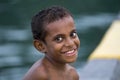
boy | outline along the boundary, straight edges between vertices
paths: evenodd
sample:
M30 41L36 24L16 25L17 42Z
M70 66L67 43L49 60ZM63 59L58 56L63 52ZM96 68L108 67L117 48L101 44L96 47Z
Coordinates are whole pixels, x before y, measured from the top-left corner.
M44 57L40 60L37 61L31 68L26 75L25 74L24 80L79 80L79 77L75 69L67 63L75 62L74 61L76 60L80 43L79 39L76 33L76 29L74 23L74 21L71 14L65 8L58 6L52 6L52 7L45 9L41 11L33 17L31 25L32 26L32 30L34 41L34 45L36 49L44 54Z

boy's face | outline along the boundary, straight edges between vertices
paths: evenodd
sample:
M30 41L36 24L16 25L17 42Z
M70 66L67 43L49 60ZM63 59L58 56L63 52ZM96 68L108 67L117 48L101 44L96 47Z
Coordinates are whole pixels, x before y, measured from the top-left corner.
M80 42L76 32L76 29L74 23L73 18L69 16L70 17L66 17L57 21L50 23L46 26L47 34L47 36L45 38L46 43L45 46L46 50L46 54L47 58L51 59L51 60L56 62L59 63L70 63L75 61L77 57L78 52L78 48L80 44Z

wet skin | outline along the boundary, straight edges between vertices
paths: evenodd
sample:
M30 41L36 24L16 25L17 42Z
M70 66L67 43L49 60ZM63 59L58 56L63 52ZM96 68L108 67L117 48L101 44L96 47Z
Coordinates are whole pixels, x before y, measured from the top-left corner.
M66 17L57 21L50 23L46 26L47 34L45 38L45 43L41 41L37 40L34 41L34 44L36 48L40 51L44 52L45 55L44 58L36 62L31 68L26 75L24 79L25 80L79 80L79 77L75 69L67 63L71 63L77 60L78 50L80 43L79 39L77 35L76 30L73 19L71 16L67 16L69 17Z
M80 42L77 35L76 30L73 19L71 18L73 17L68 17L64 18L49 24L48 26L47 24L46 31L47 29L47 34L48 34L45 39L46 43L46 57L51 61L54 63L59 63L64 65L66 63L70 63L75 61L77 57L78 51L78 49Z

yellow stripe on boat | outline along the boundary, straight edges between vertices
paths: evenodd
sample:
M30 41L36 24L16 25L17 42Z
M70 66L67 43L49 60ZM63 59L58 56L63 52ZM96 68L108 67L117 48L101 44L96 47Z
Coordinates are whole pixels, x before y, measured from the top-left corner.
M120 20L116 20L116 22L115 20L107 31L103 38L98 46L93 52L90 56L89 59L89 60L94 59L116 59L120 60Z

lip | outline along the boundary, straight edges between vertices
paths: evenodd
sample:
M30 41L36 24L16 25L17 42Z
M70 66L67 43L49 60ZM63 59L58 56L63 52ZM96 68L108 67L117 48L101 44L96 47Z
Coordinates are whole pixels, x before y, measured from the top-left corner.
M69 50L65 52L64 51L65 56L69 56L68 57L72 56L77 55L77 51L76 53L77 49L71 49L73 50Z

